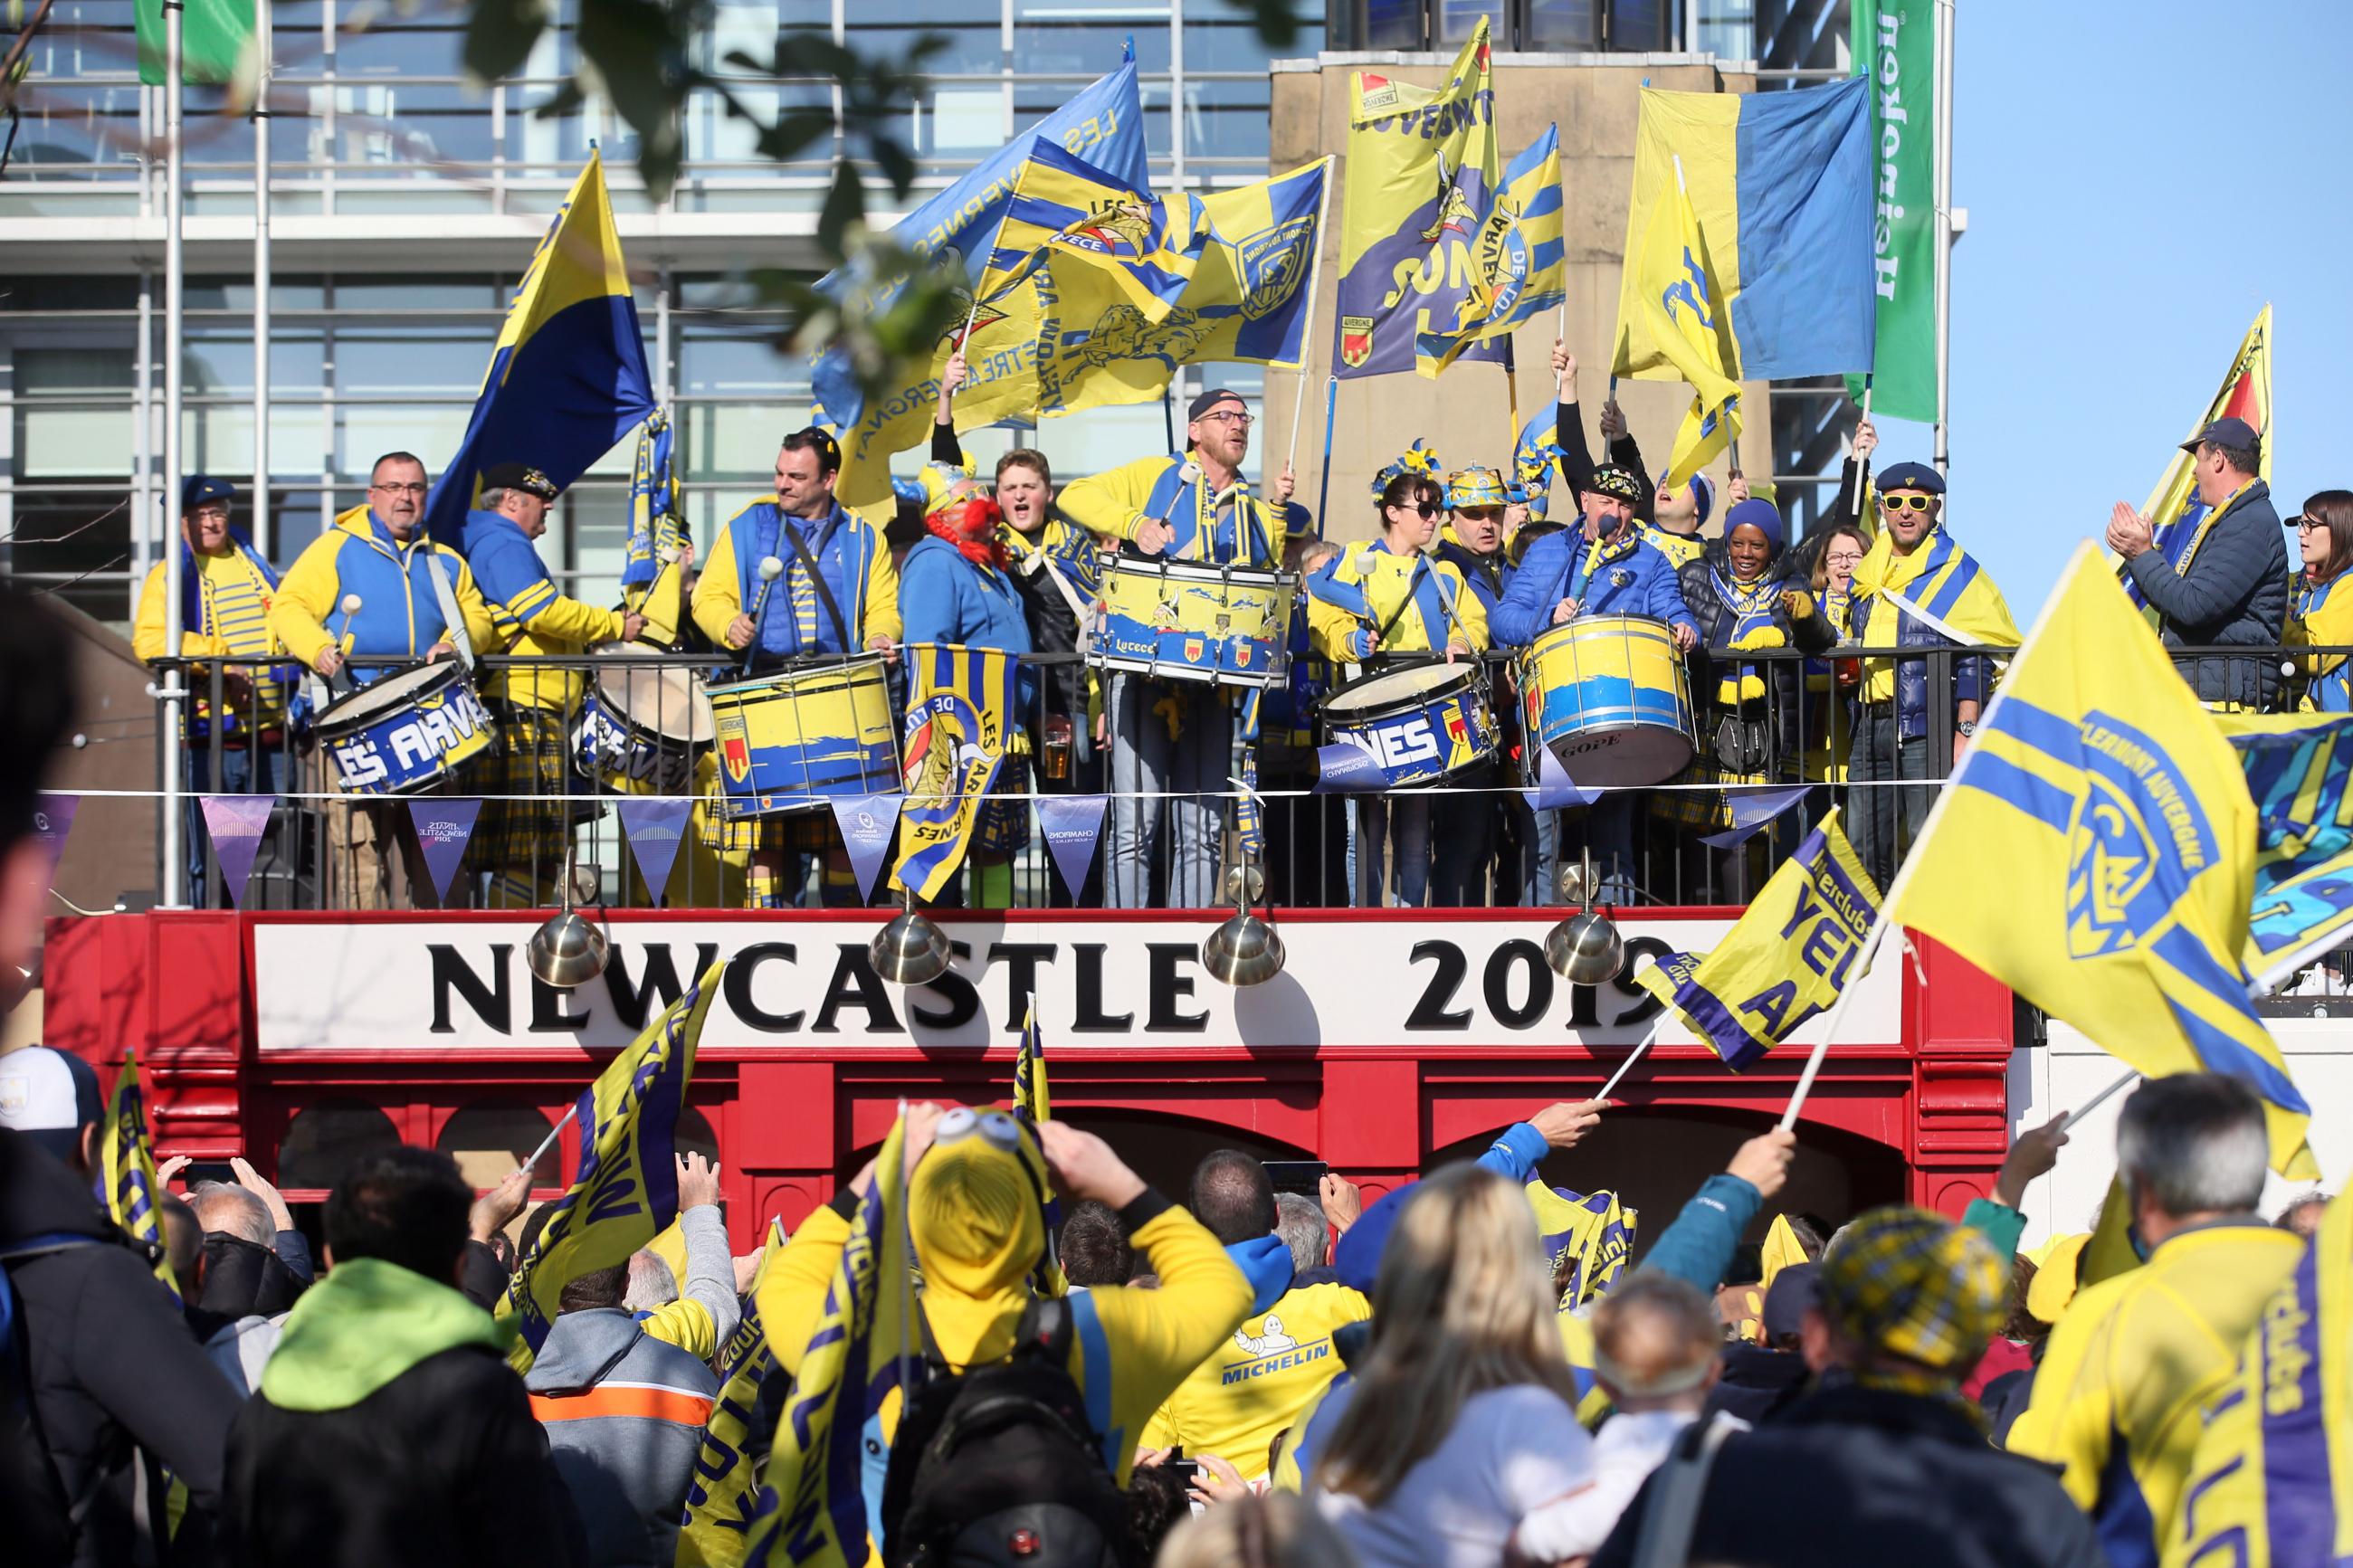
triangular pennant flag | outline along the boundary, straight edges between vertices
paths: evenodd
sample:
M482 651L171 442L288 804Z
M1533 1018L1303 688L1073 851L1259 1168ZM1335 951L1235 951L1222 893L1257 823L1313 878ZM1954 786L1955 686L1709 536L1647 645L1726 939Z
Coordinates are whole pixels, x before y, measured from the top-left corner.
M48 855L48 878L53 882L79 805L79 795L73 794L44 793L37 797L34 818L34 836Z
M1538 784L1536 788L1521 792L1534 810L1550 810L1583 806L1599 798L1601 792L1598 790L1588 791L1577 786L1569 776L1557 755L1549 745L1537 743L1538 765Z
M691 799L629 796L619 799L617 812L625 838L656 907L659 906L679 850L689 814L694 804Z
M1318 773L1313 793L1378 793L1388 789L1389 779L1378 761L1363 747L1345 742L1322 745L1317 748Z
M463 858L482 805L480 799L446 796L417 796L407 801L410 819L435 889L437 903L446 903L450 881Z
M1075 900L1082 890L1095 853L1110 797L1103 795L1040 796L1036 802L1043 833L1056 867L1071 897Z
M1723 849L1737 847L1795 805L1810 793L1811 785L1747 791L1726 791L1732 826L1728 830L1701 837L1700 842Z
M871 899L875 878L885 858L899 816L902 797L892 794L878 794L863 796L837 796L831 804L862 900Z
M241 907L242 894L259 850L260 840L277 800L274 795L206 795L198 796L224 883L236 904Z

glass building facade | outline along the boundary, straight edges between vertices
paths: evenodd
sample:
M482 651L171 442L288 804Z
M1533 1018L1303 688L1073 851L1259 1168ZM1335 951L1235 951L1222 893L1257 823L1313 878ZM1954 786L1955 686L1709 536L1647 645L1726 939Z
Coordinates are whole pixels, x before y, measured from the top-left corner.
M811 233L834 150L830 138L781 164L763 157L720 93L701 92L688 107L683 173L674 192L656 205L637 179L630 130L594 96L564 113L541 114L578 60L570 0L516 78L470 83L460 69L467 10L454 3L413 7L317 0L271 5L269 186L275 249L269 360L270 555L285 563L341 508L358 503L372 458L406 448L431 465L455 449L539 218L553 212L592 148L602 148L659 393L681 432L687 492L698 536L765 489L776 440L809 406L807 363L780 346L782 325L742 273L754 268L815 268ZM162 534L162 91L138 83L131 0L58 0L31 51L0 190L0 568L118 624ZM875 57L900 56L932 33L943 38L902 136L922 171L914 200L953 180L1070 93L1113 67L1133 40L1155 188L1229 185L1269 173L1269 53L1247 13L1220 0L713 0L694 64L761 117L831 103L831 89L791 75L794 38L820 32ZM253 281L249 264L257 132L216 89L187 91L185 467L249 485L254 462ZM1700 10L1630 0L1511 0L1505 21L1518 47L1684 47L1700 37L1729 52L1757 0L1706 0ZM543 548L559 574L611 582L619 569L629 453L626 444L566 495ZM1422 46L1457 33L1453 1L1295 0L1303 28L1291 51ZM1047 426L1041 443L1060 468L1080 472L1166 447L1158 405L1097 410ZM1188 366L1175 396L1217 384L1256 395L1259 366ZM966 440L984 463L1020 435L990 430ZM1410 11L1422 37L1403 46L1398 16ZM782 74L747 70L736 57L777 61Z

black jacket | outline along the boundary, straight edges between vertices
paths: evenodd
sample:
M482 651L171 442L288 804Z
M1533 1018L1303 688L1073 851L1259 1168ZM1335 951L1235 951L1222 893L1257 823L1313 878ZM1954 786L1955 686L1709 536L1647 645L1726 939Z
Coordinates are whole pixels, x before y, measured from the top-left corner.
M1791 1405L1769 1426L1726 1438L1714 1462L1692 1540L1691 1563L1737 1563L1747 1568L1844 1563L1895 1564L1905 1568L2095 1568L2105 1561L2086 1517L2068 1498L2052 1468L1993 1449L1968 1419L1934 1400L1840 1384L1820 1388ZM1627 1568L1661 1476L1653 1474L1592 1561L1592 1568Z
M513 1568L522 1563L561 1568L586 1561L585 1538L521 1379L501 1356L477 1345L430 1354L356 1405L315 1413L282 1410L258 1394L239 1410L227 1441L224 1559L243 1568L304 1568L325 1563L343 1568Z
M2213 524L2184 574L2177 574L2161 551L2146 551L2127 563L2126 570L2147 603L2160 614L2162 639L2171 647L2276 646L2281 641L2288 607L2288 563L2282 525L2264 482L2257 479ZM2281 681L2278 656L2264 658L2185 657L2175 661L2201 700L2257 705L2269 698Z
M1717 580L1731 581L1731 568L1725 539L1710 539L1702 555L1680 568L1677 584L1701 637L1690 658L1692 694L1695 710L1703 715L1703 731L1711 733L1723 710L1716 700L1718 682L1738 661L1730 646L1737 614L1717 588ZM1783 655L1757 660L1767 683L1767 707L1762 713L1751 706L1748 718L1770 718L1775 757L1793 761L1801 752L1799 712L1803 698L1803 661ZM1833 646L1838 638L1820 611L1794 619L1777 604L1772 616L1790 647L1817 655ZM1811 596L1810 584L1798 572L1787 550L1766 569L1775 583L1775 595L1792 590Z
M189 1543L207 1537L219 1503L223 1445L238 1402L237 1393L206 1356L169 1293L82 1184L64 1164L13 1130L0 1129L0 1253L19 1253L5 1266L23 1315L35 1413L64 1495L81 1518L72 1561L80 1564L119 1564L148 1558L135 1506L140 1456L148 1464L146 1496L160 1502L164 1493L154 1468L164 1464L188 1487L194 1526L184 1526L181 1560L192 1555Z

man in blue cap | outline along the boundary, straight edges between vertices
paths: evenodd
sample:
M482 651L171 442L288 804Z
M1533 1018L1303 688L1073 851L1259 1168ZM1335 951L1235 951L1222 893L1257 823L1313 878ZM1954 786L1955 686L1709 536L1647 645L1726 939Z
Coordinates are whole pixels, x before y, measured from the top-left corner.
M2243 418L2224 417L2213 421L2180 448L2192 456L2196 499L2205 510L2183 537L2159 546L2150 520L2122 500L2115 503L2105 541L2125 560L2125 574L2159 616L2161 638L2170 647L2275 647L2281 641L2288 604L2288 562L2280 520L2260 475L2261 437ZM2235 710L2264 707L2280 679L2277 657L2237 658L2188 656L2174 661L2202 702L2211 708Z
M1951 760L1957 762L1973 737L1981 705L1990 698L1992 669L1989 658L1926 652L1962 646L2014 648L2021 638L1990 575L1942 528L1945 479L1928 465L1910 461L1892 466L1879 477L1879 510L1884 525L1852 581L1854 643L1923 652L1865 659L1849 765L1849 782L1866 786L1851 792L1846 827L1852 845L1880 886L1888 887L1898 861L1925 822L1932 792L1926 783L1898 788L1871 787L1896 780L1928 781L1945 771L1931 746L1931 723L1940 709L1949 712Z
M180 652L184 658L219 659L220 713L213 713L213 670L202 666L187 669L184 682L193 692L183 724L185 784L190 795L185 838L192 897L203 900L208 837L195 796L206 793L275 794L280 787L280 762L292 669L257 662L286 655L268 620L278 585L277 573L230 521L235 490L226 480L195 473L183 482L181 514L183 574L179 604L170 605L164 589L167 562L158 559L141 588L133 633L133 654L151 663L165 657L168 626L175 616L183 634ZM220 746L217 773L212 763L216 724Z

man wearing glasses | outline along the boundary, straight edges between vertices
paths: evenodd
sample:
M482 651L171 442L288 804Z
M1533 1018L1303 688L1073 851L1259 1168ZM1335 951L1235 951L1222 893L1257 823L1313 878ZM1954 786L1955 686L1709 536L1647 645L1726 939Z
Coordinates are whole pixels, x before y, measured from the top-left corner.
M209 839L195 796L207 793L274 794L280 788L277 766L283 736L290 668L259 662L283 653L267 621L278 586L277 574L230 521L235 489L226 481L198 473L184 479L181 523L184 545L180 605L171 606L164 593L166 562L153 567L140 594L133 641L135 656L149 662L164 657L168 624L175 615L183 632L182 656L227 660L221 671L221 713L212 712L210 669L194 666L185 683L194 692L184 725L185 782L190 794L187 844L191 892L201 899ZM212 738L216 724L220 738L218 774L213 769Z
M364 685L401 664L454 657L460 637L469 649L493 647L493 626L464 558L454 548L430 541L422 530L428 479L420 459L397 451L380 458L372 468L367 503L340 514L333 527L307 546L287 573L270 614L270 626L287 649L322 676ZM432 884L415 840L397 830L402 815L395 805L337 804L327 808L330 864L345 908L375 910L433 903ZM405 878L396 874L385 847L396 844ZM345 610L347 597L357 597L357 609ZM458 626L444 606L455 606Z
M1165 682L1122 670L1110 675L1106 701L1113 795L1106 881L1112 908L1143 908L1151 902L1152 868L1158 849L1163 791L1174 844L1165 900L1169 907L1201 908L1216 903L1232 759L1232 689L1193 682ZM1145 458L1070 484L1060 497L1063 515L1097 534L1126 542L1140 553L1182 561L1275 571L1289 536L1313 526L1304 509L1290 504L1294 480L1288 468L1271 483L1272 500L1252 495L1239 470L1248 453L1252 419L1240 394L1219 388L1202 394L1189 405L1186 454ZM1183 471L1189 458L1200 477L1187 483Z
M1946 486L1942 475L1927 465L1906 461L1880 475L1878 502L1885 531L1857 568L1852 582L1853 642L1867 647L1947 648L1964 646L1928 621L1890 601L1892 594L1926 611L1972 644L2013 647L2021 640L1991 577L1940 528ZM1929 744L1932 680L1947 683L1953 717L1952 756L1955 763L1965 752L1992 685L1992 661L1977 656L1955 658L1874 658L1864 660L1859 709L1849 762L1849 782L1866 786L1851 794L1845 825L1858 855L1883 889L1926 819L1933 791L1926 784L1893 789L1869 786L1900 779L1925 781L1936 776Z

